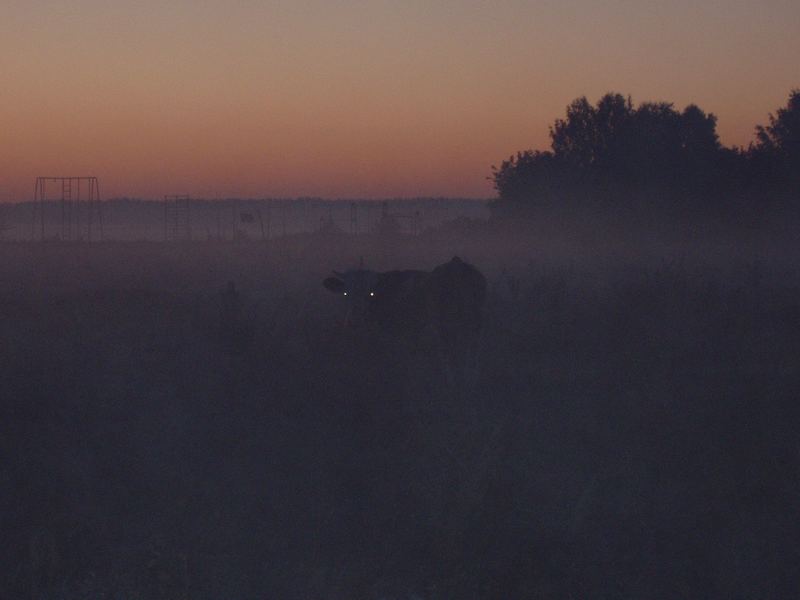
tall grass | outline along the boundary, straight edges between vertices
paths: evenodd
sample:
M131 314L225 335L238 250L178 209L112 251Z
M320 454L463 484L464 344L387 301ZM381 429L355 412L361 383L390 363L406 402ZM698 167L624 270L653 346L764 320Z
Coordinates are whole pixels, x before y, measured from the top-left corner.
M285 239L283 244L110 245L90 247L6 245L0 268L6 282L0 294L0 453L1 597L78 598L553 598L791 597L797 580L798 418L798 283L783 252L711 252L716 246L549 245L535 240L418 241L413 245L306 238ZM374 268L429 268L457 253L483 270L492 285L474 384L460 389L448 384L434 345L353 332L341 325L342 310L320 285L330 269L356 265L360 255ZM219 306L226 281L235 280L242 305L238 323L249 335L231 339Z

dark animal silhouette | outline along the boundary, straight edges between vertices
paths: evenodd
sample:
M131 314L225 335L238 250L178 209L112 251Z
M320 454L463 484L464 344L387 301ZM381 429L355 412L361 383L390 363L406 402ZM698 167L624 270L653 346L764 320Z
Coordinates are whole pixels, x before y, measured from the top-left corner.
M447 350L463 346L476 338L482 326L487 284L485 277L473 266L456 257L430 271L402 270L377 272L361 268L339 273L323 281L324 287L348 300L349 306L346 322L353 326L376 326L386 332L399 336L416 336L428 329L434 330Z

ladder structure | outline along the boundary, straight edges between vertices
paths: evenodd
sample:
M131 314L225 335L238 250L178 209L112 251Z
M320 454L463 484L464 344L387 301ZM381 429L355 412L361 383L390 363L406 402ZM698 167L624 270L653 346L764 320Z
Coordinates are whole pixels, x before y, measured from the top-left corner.
M375 232L384 235L392 235L403 234L417 237L420 232L420 211L416 210L414 213L390 213L388 202L383 202L381 210L381 216L380 220L375 228Z
M394 214L390 216L399 221L404 225L402 229L404 233L413 237L418 237L420 230L420 213L417 209L412 215L411 213L405 214Z
M13 229L13 227L9 226L5 209L5 206L0 205L0 240L5 240L5 232Z
M95 241L103 239L103 218L98 179L94 177L37 177L34 195L34 213L32 237L44 241L50 239L65 241ZM55 206L59 206L59 216L53 215Z
M358 235L358 214L357 203L353 202L350 205L350 235Z
M192 238L191 219L191 197L187 195L168 195L164 197L164 237L165 241L190 241Z

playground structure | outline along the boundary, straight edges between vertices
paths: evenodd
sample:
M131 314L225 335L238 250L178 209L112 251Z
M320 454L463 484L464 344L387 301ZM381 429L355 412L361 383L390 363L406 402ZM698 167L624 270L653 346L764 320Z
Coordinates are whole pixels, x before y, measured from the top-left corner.
M15 228L7 223L8 221L5 208L4 206L0 205L0 240L4 240L7 231L11 231Z
M132 198L101 200L98 177L37 177L35 183L34 198L18 202L6 199L0 203L0 242L32 241L37 242L155 241L179 242L198 241L267 241L292 235L319 234L329 235L417 237L425 230L434 228L457 217L484 219L489 215L486 206L472 201L436 199L336 201L317 198L214 198L198 198L187 195L167 195L156 201Z
M327 215L320 218L319 227L317 233L330 235L334 235L342 233L341 229L337 225L333 215L333 209L329 206L327 211ZM351 209L351 230L353 229L352 218L352 206Z
M166 195L164 198L164 241L190 241L192 237L191 208L191 197L187 195Z
M267 210L268 214L266 230L264 219L260 208L249 209L236 206L235 209L239 217L239 227L234 227L233 234L233 240L248 240L251 236L252 228L257 226L260 233L260 239L263 241L267 239L269 232L271 217L269 209Z
M357 203L353 202L350 205L350 235L356 235L359 233L358 222L358 207Z
M420 229L420 213L418 209L413 213L389 213L389 206L387 202L383 202L381 212L381 217L376 227L376 232L384 235L401 234L411 235L416 238L419 233Z
M41 241L52 239L64 241L95 241L103 239L103 217L100 199L99 182L97 177L74 177L37 177L34 195L34 217L32 224L31 239L37 238ZM52 208L60 208L60 217L53 218ZM58 224L56 233L52 232L53 222Z
M207 240L224 241L246 241L256 239L267 240L271 237L272 213L270 204L265 206L237 200L225 201L217 201L209 205L207 201L195 200L198 204L195 221L199 229L205 231ZM213 211L213 223L208 220L208 212Z

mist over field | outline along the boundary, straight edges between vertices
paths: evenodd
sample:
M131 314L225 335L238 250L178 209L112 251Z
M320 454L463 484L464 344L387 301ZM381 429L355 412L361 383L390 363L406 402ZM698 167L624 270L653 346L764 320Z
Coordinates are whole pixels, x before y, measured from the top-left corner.
M0 600L182 600L311 599L339 600L793 598L800 580L798 443L800 375L800 89L794 89L745 147L722 145L715 115L700 108L607 93L594 102L578 96L549 128L550 149L520 149L488 170L496 196L490 200L443 198L329 200L318 198L213 200L168 194L160 201L100 197L100 177L36 178L33 198L0 207ZM368 179L353 178L347 189L370 188Z
M525 1L201 0L0 0L0 600L792 600L800 589L800 6L798 0L637 1L609 0Z
M379 226L388 226L396 233L413 235L456 219L488 220L489 214L489 200L442 198L363 200L304 198L210 200L171 195L169 200L118 198L100 202L99 217L94 215L94 238L109 241L159 241L170 240L221 241L267 240L291 234L305 234L321 232L359 234L376 233ZM0 204L0 240L19 241L71 239L89 241L90 219L86 192L81 200L74 199L69 217L65 214L61 199L63 191L59 180L49 190L45 190L41 200ZM177 220L173 212L177 197L182 215Z
M797 461L799 320L796 223L778 211L752 225L676 218L645 226L635 214L560 216L545 212L525 223L452 215L412 235L404 231L345 233L348 222L319 230L168 241L40 242L6 241L0 245L0 379L2 387L0 494L0 595L10 598L116 599L321 598L331 599L791 597L798 576ZM346 325L346 305L321 285L334 269L432 269L456 255L479 269L489 282L485 320L468 385L450 375L434 337L411 339Z

